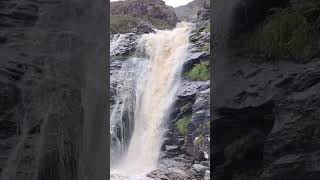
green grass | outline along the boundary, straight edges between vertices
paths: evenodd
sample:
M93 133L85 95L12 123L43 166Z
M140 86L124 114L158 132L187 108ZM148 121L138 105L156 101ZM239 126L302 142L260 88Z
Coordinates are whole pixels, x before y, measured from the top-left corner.
M178 131L181 135L186 135L187 133L187 129L188 125L191 121L191 115L187 115L183 117L177 121L176 126L176 127Z
M114 15L110 17L110 32L113 33L126 33L130 32L130 30L138 26L139 22L139 20L137 18L129 16L118 15Z
M149 22L158 29L162 30L165 29L169 29L173 27L166 22L166 21L159 19L148 16L143 16L142 19Z
M191 69L191 70L186 73L186 77L194 81L206 81L210 79L210 74L209 63L201 63L199 64L198 64Z
M268 18L266 20L253 34L249 41L249 46L254 49L265 54L270 57L292 58L297 59L301 59L305 61L313 57L319 50L319 34L317 31L316 26L305 17L304 13L299 10L288 8L287 9L277 10L276 9L275 13Z
M249 135L242 136L241 138L237 139L232 143L225 148L224 153L226 158L229 159L238 159L238 160L244 157L248 152L251 149L256 145L257 141L255 136L251 134L247 134Z

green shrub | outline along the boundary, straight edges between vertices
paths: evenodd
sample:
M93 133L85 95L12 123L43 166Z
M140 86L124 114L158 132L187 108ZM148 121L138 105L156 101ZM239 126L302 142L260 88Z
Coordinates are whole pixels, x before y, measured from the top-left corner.
M257 140L255 136L253 134L249 134L247 135L240 137L242 138L237 139L232 143L225 148L224 151L225 157L228 159L236 159L238 160L244 157L248 152L251 149L257 144Z
M195 81L206 81L210 79L210 76L209 63L200 63L195 66L186 74L187 78L188 78Z
M181 135L186 135L187 133L187 129L188 125L191 121L191 115L186 115L188 116L185 116L177 121L176 126L176 127L178 131Z
M249 46L269 56L287 58L291 58L302 59L304 60L309 59L317 53L318 49L318 35L316 29L314 25L308 22L307 18L302 13L296 10L288 8L283 10L278 10L265 21L253 34L249 41Z

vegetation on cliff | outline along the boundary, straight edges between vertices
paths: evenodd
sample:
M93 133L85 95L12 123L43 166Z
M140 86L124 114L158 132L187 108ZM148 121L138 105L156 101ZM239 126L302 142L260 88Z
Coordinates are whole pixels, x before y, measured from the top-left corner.
M266 19L256 30L251 36L249 42L250 47L269 56L287 58L301 59L306 61L315 56L320 50L319 46L320 32L319 34L320 18L320 2L310 0L306 3L297 5L281 9L275 9L273 14Z
M205 63L201 63L196 65L186 74L187 78L188 78L195 81L206 81L210 79L210 74L209 63L207 62Z
M178 120L176 124L176 127L178 131L181 135L186 135L187 131L188 124L191 122L191 115L185 115L185 116Z

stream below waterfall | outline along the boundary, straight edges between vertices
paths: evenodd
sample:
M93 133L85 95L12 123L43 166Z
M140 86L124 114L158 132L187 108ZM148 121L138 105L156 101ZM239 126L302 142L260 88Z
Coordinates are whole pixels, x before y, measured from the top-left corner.
M147 180L146 174L157 168L159 162L161 145L167 128L166 123L170 109L175 99L179 85L182 67L186 56L189 45L189 34L191 30L192 24L188 23L179 23L175 29L171 30L156 30L156 33L144 34L137 41L137 49L145 54L145 57L135 57L134 55L123 60L119 64L120 68L115 75L111 76L112 82L116 83L115 94L112 98L110 126L111 140L111 179L116 180ZM124 36L119 36L111 40L110 52L116 49L119 41Z

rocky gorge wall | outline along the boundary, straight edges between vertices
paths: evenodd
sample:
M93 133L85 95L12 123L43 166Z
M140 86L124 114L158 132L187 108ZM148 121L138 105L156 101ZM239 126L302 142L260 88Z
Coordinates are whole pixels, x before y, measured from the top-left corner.
M320 160L319 131L320 133L319 109L320 99L319 58L315 57L307 62L296 60L292 58L266 57L251 50L245 49L232 40L239 38L242 32L247 32L266 18L268 9L282 6L286 3L294 3L287 1L261 1L241 0L237 1L215 1L214 5L215 13L215 25L214 34L216 39L213 69L213 81L215 85L212 103L213 114L212 131L213 144L211 153L213 163L212 168L213 177L218 180L249 179L274 180L315 180L320 178L319 164Z
M105 118L107 107L105 99L107 95L105 87L106 81L104 74L106 65L104 60L106 56L105 42L100 39L105 36L106 22L106 13L102 7L106 6L105 1L94 1L58 0L54 1L48 0L37 1L33 0L0 1L0 101L0 180L86 180L90 179L101 180L107 178L107 162L108 146L107 126Z

